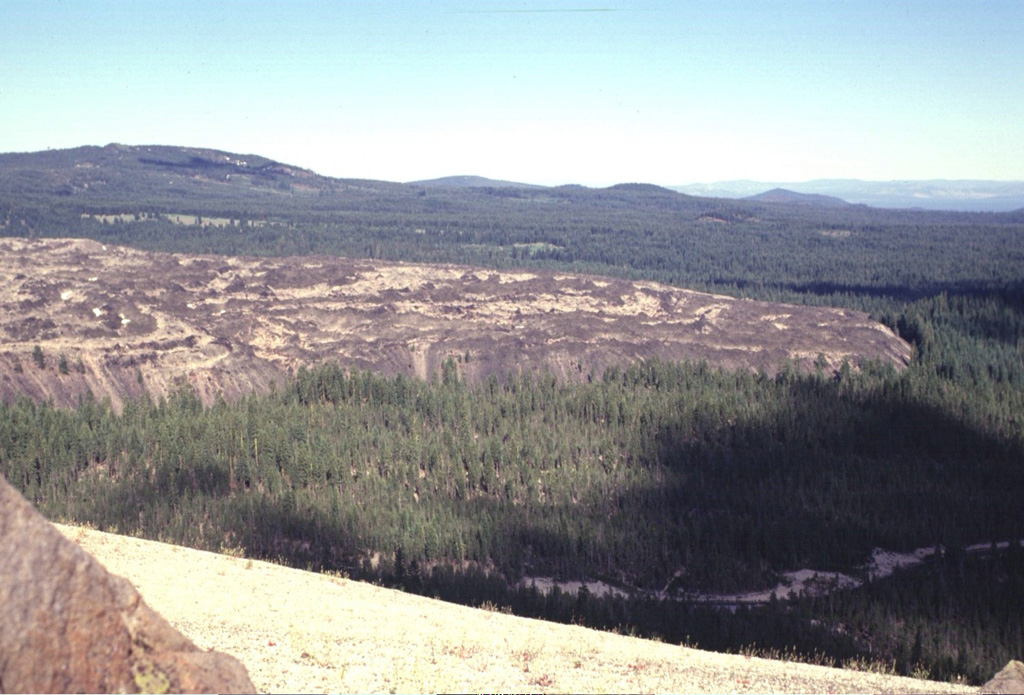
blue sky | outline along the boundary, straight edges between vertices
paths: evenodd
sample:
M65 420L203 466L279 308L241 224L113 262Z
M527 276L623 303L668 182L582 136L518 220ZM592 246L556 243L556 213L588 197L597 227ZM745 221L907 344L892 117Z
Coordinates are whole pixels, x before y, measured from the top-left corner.
M640 181L669 185L735 179L800 181L817 178L908 179L955 178L1024 179L1024 8L1020 0L691 1L541 0L392 2L208 0L0 0L0 152L118 143L201 146L266 156L330 175L403 181L465 173L544 184Z

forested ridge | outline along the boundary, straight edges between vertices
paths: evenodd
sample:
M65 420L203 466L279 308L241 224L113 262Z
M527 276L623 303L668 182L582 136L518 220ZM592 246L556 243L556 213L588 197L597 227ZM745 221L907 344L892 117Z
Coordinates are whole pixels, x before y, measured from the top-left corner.
M196 178L187 158L173 167L170 190L145 177L86 187L70 178L57 189L24 187L25 174L0 173L2 234L81 237L157 250L241 254L334 254L510 267L543 267L649 279L723 294L866 309L915 345L914 362L903 372L870 364L828 372L729 373L700 364L633 363L570 385L543 374L513 375L468 388L454 360L430 383L350 371L340 365L311 365L273 393L205 407L187 389L162 402L130 402L121 413L90 398L71 411L25 401L1 406L0 471L48 515L209 549L231 548L312 568L336 569L454 600L509 605L519 612L734 650L746 645L892 662L898 671L982 680L1023 651L1024 555L1019 548L967 557L966 544L1024 539L1024 316L1024 222L1019 214L966 214L782 205L694 198L638 184L602 189L448 189L330 180L317 187L263 161L263 178L237 190ZM805 567L856 574L875 548L906 550L935 544L947 548L937 562L853 589L731 613L641 593L634 600L539 594L511 583L532 576L597 580L643 590L727 592L773 586L780 572ZM24 369L59 369L55 355Z

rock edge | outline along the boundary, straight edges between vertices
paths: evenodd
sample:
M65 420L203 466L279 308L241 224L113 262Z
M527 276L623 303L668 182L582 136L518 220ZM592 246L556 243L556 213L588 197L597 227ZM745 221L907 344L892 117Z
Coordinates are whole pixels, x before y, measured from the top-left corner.
M232 656L214 651L202 651L149 607L129 581L112 574L43 518L19 492L0 476L0 692L203 692L239 693L256 691L243 665Z

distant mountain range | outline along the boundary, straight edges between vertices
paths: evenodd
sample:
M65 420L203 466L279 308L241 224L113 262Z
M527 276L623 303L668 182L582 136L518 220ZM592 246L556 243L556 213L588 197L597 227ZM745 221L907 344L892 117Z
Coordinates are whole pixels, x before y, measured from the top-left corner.
M472 175L453 176L403 183L331 177L253 154L239 154L204 148L165 146L132 146L112 144L30 153L0 153L0 192L34 197L52 195L60 197L126 195L178 199L199 195L205 200L290 193L311 195L366 194L412 195L431 188L457 195L461 191L514 189L514 195L638 195L666 200L682 194L708 198L734 199L765 203L837 208L851 204L882 208L900 208L928 210L1002 212L1024 210L1024 181L944 180L875 182L850 179L823 179L800 183L774 183L743 180L664 187L641 183L623 183L603 188L570 185L551 187Z
M820 179L806 182L788 183L741 180L673 186L673 190L697 196L728 198L750 198L780 189L797 194L828 196L850 203L885 208L917 208L937 210L987 211L994 212L1016 210L1024 207L1024 181L959 180L867 181L852 179ZM800 202L794 199L785 202Z
M429 186L447 186L469 188L545 188L543 186L525 183L490 179L485 177L470 175L460 175L408 182L410 185Z
M1024 208L1024 181L950 180L868 181L852 179L820 179L806 182L787 183L740 180L667 187L671 190L695 196L742 199L764 202L837 207L858 204L881 208L915 208L931 210L1003 212ZM545 186L469 175L462 175L410 182L408 184L428 187L441 186L463 188L506 188L541 189Z

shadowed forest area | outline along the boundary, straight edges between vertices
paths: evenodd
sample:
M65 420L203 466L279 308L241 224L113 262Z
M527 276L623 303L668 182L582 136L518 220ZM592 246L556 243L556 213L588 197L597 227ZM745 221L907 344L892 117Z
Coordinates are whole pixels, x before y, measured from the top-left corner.
M151 157L139 171L175 172L170 189L138 173L84 189L73 178L51 190L52 169L33 169L42 185L32 190L26 168L7 167L0 177L0 234L29 236L77 236L161 251L262 255L327 254L506 267L537 267L647 279L740 297L865 309L914 345L914 359L905 371L867 363L808 373L783 364L776 373L725 372L704 364L642 363L614 368L573 385L544 374L515 374L470 388L453 359L429 382L349 370L343 365L310 365L270 394L205 406L185 387L168 400L130 402L121 413L91 398L69 411L24 400L0 406L0 471L49 517L211 550L231 550L313 569L330 569L450 600L510 607L516 613L627 631L728 651L755 647L820 660L880 662L901 673L982 681L1024 650L1024 550L1018 545L967 555L965 545L1024 539L1024 220L1020 213L980 214L817 207L694 198L651 186L628 185L602 189L448 189L334 180L304 182L271 167L242 187L212 185L204 166ZM731 611L693 604L687 594L771 588L784 571L806 568L860 575L874 548L902 551L934 545L944 548L935 561L850 589ZM519 580L542 576L607 583L631 592L632 599L540 592Z

